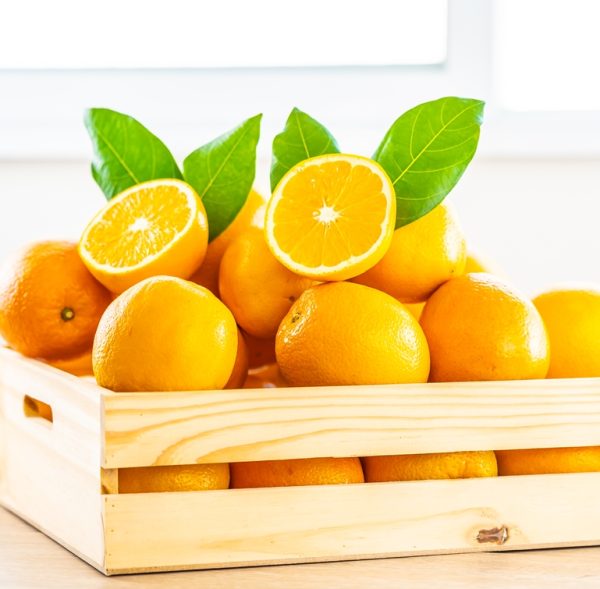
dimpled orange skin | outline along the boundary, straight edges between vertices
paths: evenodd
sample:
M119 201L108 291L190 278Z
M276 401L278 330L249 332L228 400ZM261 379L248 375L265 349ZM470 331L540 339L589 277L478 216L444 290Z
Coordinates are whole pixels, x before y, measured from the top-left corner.
M581 472L600 472L600 446L590 447L557 448L541 449L533 449L502 451L496 451L499 475L503 476L512 475L572 473Z
M435 453L429 454L362 457L363 468L366 482L406 481L411 480L456 479L462 478L489 477L497 476L498 472L496 458L493 451L476 451L470 452Z
M466 262L466 243L455 212L448 203L442 203L421 218L394 231L391 245L384 257L373 267L357 277L352 281L384 291L403 303L417 303L425 301L434 292L436 288L451 278L463 274Z
M420 322L428 342L431 356L430 382L507 380L544 378L548 372L550 351L547 334L541 317L531 302L504 282L489 274L483 273L473 273L447 281L428 300L423 311Z
M600 377L600 287L568 288L551 290L541 294L533 300L545 323L549 337L551 349L550 367L547 378Z
M201 464L197 465L165 466L140 467L119 469L119 493L136 493L194 491L217 489L225 489L229 487L230 476L228 464Z
M227 249L222 259L219 274L219 289L222 300L232 312L238 324L249 334L259 338L271 338L275 336L279 324L294 302L304 290L315 284L314 280L296 275L278 262L268 248L262 230L250 229L237 238Z
M99 385L114 391L183 391L222 389L230 377L236 357L238 342L235 320L228 309L207 289L191 282L173 277L160 276L149 278L132 287L112 302L101 319L94 342L93 355L94 374Z
M283 376L291 386L355 385L364 384L412 383L426 382L429 372L429 354L426 340L418 323L403 305L388 295L368 287L348 282L322 284L305 291L292 307L280 325L276 339L276 357Z
M264 198L256 190L251 190L244 205L230 225L219 235L213 240L209 242L205 257L199 269L189 279L207 288L217 296L219 296L219 269L221 260L227 248L238 236L249 228L254 227L262 229L264 225L264 220L266 205Z
M360 458L311 458L307 459L237 463L231 463L231 488L281 487L290 486L321 485L363 483L364 479Z
M53 360L76 356L90 349L100 317L111 301L111 294L89 273L77 254L77 244L65 241L45 241L31 244L18 251L4 264L0 273L0 334L12 348L27 356Z
M225 386L225 389L235 389L242 388L246 380L248 372L248 352L244 337L238 328L238 338L236 356L235 362L230 376Z

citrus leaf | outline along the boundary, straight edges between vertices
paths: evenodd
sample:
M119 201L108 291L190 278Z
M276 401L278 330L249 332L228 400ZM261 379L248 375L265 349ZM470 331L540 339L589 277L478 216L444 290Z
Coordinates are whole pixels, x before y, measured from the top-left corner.
M307 114L294 107L287 120L284 130L273 139L273 150L270 178L272 191L286 172L298 163L309 158L324 154L339 153L339 148L334 138L326 128Z
M256 170L256 150L260 134L261 113L247 120L235 128L194 151L185 158L183 165L185 179L198 193L206 209L209 228L209 240L215 239L232 222L244 204L254 181Z
M396 228L406 225L425 215L441 202L457 183L474 155L477 148L485 103L479 100L454 97L446 97L438 100L424 103L404 113L393 123L373 157L384 169L390 177L394 185L397 203Z
M109 109L93 108L86 111L84 122L92 142L94 155L91 167L92 175L108 200L130 187L145 181L166 178L183 178L174 158L163 142L132 117Z

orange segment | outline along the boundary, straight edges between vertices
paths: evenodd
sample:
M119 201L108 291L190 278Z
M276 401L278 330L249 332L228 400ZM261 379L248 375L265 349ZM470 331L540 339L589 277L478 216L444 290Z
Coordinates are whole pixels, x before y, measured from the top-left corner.
M184 278L189 277L201 263L206 253L208 234L206 212L200 199L191 187L185 183L175 179L164 179L144 183L130 188L113 199L92 220L84 232L80 241L79 250L83 262L97 279L113 292L120 293L143 279L157 275L168 275Z
M303 276L325 280L343 280L356 276L376 264L389 248L394 230L396 205L393 186L387 175L377 163L367 158L344 154L336 154L315 157L298 164L285 175L277 186L267 207L265 229L267 243L277 259L290 270Z

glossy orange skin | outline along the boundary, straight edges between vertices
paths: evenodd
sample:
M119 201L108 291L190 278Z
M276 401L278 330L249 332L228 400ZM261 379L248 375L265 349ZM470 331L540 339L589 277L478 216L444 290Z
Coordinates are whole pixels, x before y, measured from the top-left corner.
M510 475L542 474L588 472L600 472L600 445L591 447L555 448L496 451L499 475L503 476Z
M490 274L482 273L473 273L450 280L443 285L427 300L420 322L428 342L431 356L430 382L453 381L475 381L529 379L543 378L547 375L550 359L550 348L544 324L538 312L530 301L511 287Z
M482 477L492 477L498 474L496 459L493 451L477 451L473 452L459 452L412 455L380 456L366 457L362 458L363 467L366 482L404 481L415 480L452 479Z
M316 283L313 280L296 275L278 262L268 248L262 230L250 229L237 238L227 249L222 259L219 274L219 289L222 300L232 312L239 326L246 332L256 337L265 339L274 337L281 321L297 298L308 288Z
M342 484L363 483L364 479L360 458L311 458L289 460L235 463L231 463L231 488L277 487L315 485Z
M579 288L575 287L550 290L537 296L533 301L544 321L550 339L551 355L548 378L600 377L600 287Z
M196 465L184 465L141 467L119 469L119 493L181 492L186 491L195 491L215 489L225 489L229 487L230 476L228 464L198 464Z
M194 283L173 277L161 276L144 280L128 290L112 302L101 319L94 342L93 355L94 374L99 385L114 391L188 391L222 389L226 384L232 372L238 348L238 335L234 318L224 304L207 289Z
M53 360L78 356L91 348L95 331L101 316L111 301L111 294L89 273L77 254L77 244L65 241L45 241L31 244L23 248L6 261L0 273L0 334L12 348L27 356Z
M429 372L429 354L426 340L418 323L409 311L402 304L383 292L350 282L339 282L319 285L304 292L292 307L280 325L276 339L276 358L285 379L291 386L311 386L410 383L426 382Z
M426 215L419 219L394 231L391 245L381 260L369 270L353 279L354 282L382 290L404 303L419 303L424 301L444 282L464 272L466 260L466 242L456 214L449 204L443 202Z
M235 389L242 388L246 380L248 372L248 352L244 337L238 328L238 340L236 358L231 374L224 388L227 389Z
M244 205L230 225L219 235L209 243L203 262L196 272L189 279L207 288L217 296L219 296L219 269L221 261L226 249L235 239L249 228L254 227L263 229L266 203L263 197L256 190L251 190Z

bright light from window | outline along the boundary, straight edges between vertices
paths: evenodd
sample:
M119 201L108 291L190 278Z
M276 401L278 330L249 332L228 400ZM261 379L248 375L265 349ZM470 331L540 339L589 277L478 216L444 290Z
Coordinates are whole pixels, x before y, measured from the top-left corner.
M209 2L194 0L107 0L93 3L76 0L13 0L0 5L0 69L52 68L61 69L128 68L185 68L432 64L443 63L446 57L447 0L304 0L300 2L287 2L279 0L220 0Z
M496 0L495 5L495 82L499 99L506 108L519 111L586 110L600 110L600 84L598 80L600 49L600 37L598 30L600 19L600 2L593 0Z

